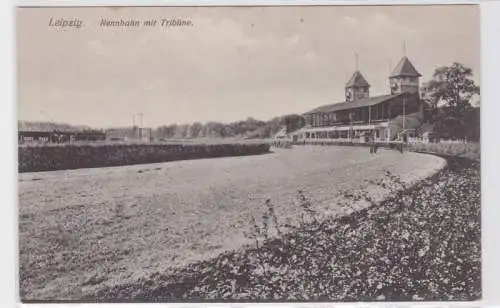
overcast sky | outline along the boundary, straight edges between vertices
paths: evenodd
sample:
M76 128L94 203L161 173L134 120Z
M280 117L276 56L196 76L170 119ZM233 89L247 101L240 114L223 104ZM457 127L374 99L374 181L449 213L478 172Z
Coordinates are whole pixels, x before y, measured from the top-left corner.
M280 7L104 8L21 8L17 13L18 33L17 55L18 65L18 116L20 120L52 121L101 127L131 126L133 113L143 112L145 126L158 126L164 124L214 121L231 122L252 117L263 120L290 113L302 113L322 105L344 100L344 85L355 69L355 53L359 54L359 68L372 86L371 96L388 93L387 75L403 55L403 40L407 41L407 55L423 76L423 81L430 79L434 68L457 61L473 69L478 83L480 63L479 11L476 6L456 6L356 6ZM98 25L102 18L113 20L142 20L175 17L193 21L193 26L166 29L161 27L126 29L122 28L103 28ZM82 28L61 30L48 25L51 17L55 20L62 18L80 18L84 24Z

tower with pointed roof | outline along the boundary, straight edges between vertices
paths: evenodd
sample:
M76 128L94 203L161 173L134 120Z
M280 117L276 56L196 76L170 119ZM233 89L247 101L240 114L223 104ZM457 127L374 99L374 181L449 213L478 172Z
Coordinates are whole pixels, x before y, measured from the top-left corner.
M391 94L408 93L414 94L419 92L419 79L421 75L415 68L406 56L402 58L394 69L389 77Z
M369 91L370 85L359 71L356 71L352 76L347 83L345 87L345 98L346 102L349 102L361 99L368 98L369 96Z

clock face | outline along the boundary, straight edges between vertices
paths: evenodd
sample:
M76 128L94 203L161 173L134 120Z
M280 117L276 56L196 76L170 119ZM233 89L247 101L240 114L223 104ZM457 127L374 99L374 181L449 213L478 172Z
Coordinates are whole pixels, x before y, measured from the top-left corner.
M351 100L352 96L352 90L349 89L346 94L346 96L347 100Z
M394 91L398 90L399 86L396 82L392 82L391 87L392 90Z

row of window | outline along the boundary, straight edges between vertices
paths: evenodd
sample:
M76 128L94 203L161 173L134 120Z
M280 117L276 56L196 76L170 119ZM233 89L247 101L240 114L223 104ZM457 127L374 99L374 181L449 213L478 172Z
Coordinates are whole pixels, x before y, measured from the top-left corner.
M395 81L397 80L401 82L402 83L410 83L415 84L413 83L418 83L418 78L414 77L394 77L390 79L392 80L390 81Z
M381 136L379 130L374 130L372 131L367 130L363 131L341 131L319 132L306 132L305 134L305 138L318 139L332 139L357 138L361 138L365 136L369 132L373 132L374 137L376 138L380 138Z
M321 126L333 124L338 123L351 122L358 122L360 121L367 122L370 120L376 120L381 119L386 117L387 115L383 114L384 110L378 110L374 108L371 112L367 109L363 109L348 113L344 114L340 117L337 113L333 113L315 114L311 115L308 120L308 124L315 126Z

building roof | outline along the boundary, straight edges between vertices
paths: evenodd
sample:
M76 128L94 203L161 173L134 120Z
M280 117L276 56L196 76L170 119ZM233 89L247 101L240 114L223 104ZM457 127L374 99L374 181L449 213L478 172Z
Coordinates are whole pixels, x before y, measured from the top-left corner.
M411 63L407 57L403 57L399 62L395 68L390 76L391 77L403 76L416 77L420 77L421 75L415 68L412 63Z
M400 93L398 94L384 95L366 98L352 101L348 102L343 102L332 104L322 106L305 113L306 114L320 113L324 113L345 110L362 107L366 107L376 105L394 98L406 94L404 93Z
M345 87L354 87L352 86L359 87L368 87L370 86L366 79L363 76L359 71L356 71L351 77L347 83Z

